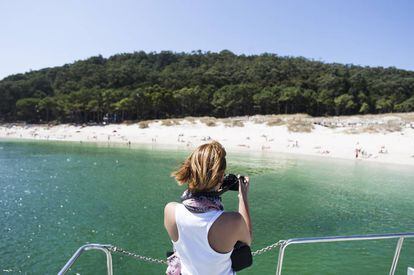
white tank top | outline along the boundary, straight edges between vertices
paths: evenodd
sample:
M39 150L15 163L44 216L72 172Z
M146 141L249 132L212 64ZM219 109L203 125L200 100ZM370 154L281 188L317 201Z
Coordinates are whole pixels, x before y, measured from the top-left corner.
M175 208L175 217L179 236L177 242L172 241L175 249L181 260L181 275L224 275L235 274L232 269L230 256L232 252L224 253L219 253L212 249L208 241L208 233L211 226L214 222L224 211L211 211L204 213L193 213L186 209L184 205L178 204Z

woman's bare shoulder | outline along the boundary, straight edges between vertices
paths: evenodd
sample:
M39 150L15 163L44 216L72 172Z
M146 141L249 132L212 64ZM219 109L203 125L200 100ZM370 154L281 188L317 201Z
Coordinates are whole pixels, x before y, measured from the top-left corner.
M222 213L219 217L213 224L209 232L208 238L210 246L217 252L222 253L226 253L232 250L235 244L240 238L239 234L241 225L242 217L240 213L236 212L226 212L228 211Z
M174 207L180 203L174 202L168 202L165 207L165 209L170 208L176 208Z
M243 218L241 214L238 212L226 211L224 212L223 212L220 218L220 220L224 223L230 223L234 225L238 225Z
M166 216L173 215L175 210L176 205L180 204L176 202L170 202L166 204L164 210L164 215Z

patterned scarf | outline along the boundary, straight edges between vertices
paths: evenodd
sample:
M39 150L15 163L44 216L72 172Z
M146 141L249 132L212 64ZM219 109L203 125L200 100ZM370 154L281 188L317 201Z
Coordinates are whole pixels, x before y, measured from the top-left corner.
M212 192L204 193L191 193L188 189L184 191L181 197L182 204L190 211L194 213L204 213L215 210L223 210L224 208L222 203L221 198L219 193ZM181 275L181 264L180 259L175 251L172 255L167 258L168 266L166 272L167 275Z
M197 213L205 213L209 211L216 210L223 210L224 208L222 204L220 195L216 192L196 193L191 193L188 189L184 191L181 197L182 204L186 207L189 211Z

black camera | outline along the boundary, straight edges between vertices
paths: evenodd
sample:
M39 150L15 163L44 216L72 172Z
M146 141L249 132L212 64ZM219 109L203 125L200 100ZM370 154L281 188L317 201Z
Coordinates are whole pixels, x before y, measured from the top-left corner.
M230 190L234 191L238 191L239 189L239 179L242 180L244 183L244 176L240 176L239 178L235 175L233 174L226 174L224 177L223 182L221 188L224 191Z

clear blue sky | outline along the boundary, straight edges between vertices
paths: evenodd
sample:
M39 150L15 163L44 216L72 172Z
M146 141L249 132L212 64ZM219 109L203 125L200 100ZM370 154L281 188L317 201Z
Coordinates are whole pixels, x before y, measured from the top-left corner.
M53 66L58 66L95 55L101 54L105 57L121 52L170 50L188 52L193 50L214 51L228 49L236 53L255 54L266 52L276 53L280 55L301 56L327 62L349 63L373 66L393 66L414 71L414 0L291 0L279 1L253 0L249 1L237 0L115 0L111 1L101 0L2 0L0 4L0 79L8 75Z

